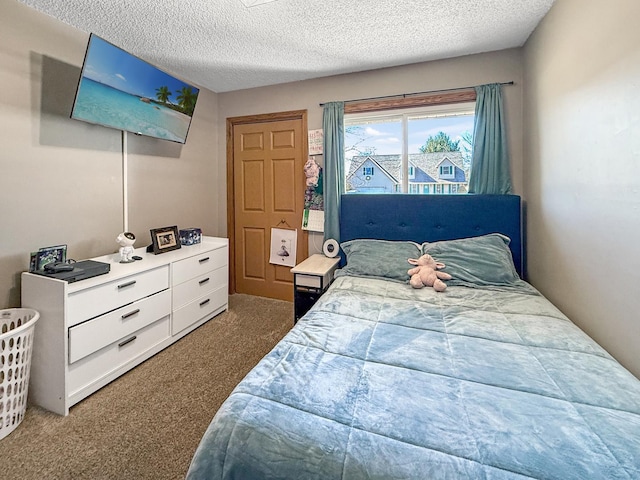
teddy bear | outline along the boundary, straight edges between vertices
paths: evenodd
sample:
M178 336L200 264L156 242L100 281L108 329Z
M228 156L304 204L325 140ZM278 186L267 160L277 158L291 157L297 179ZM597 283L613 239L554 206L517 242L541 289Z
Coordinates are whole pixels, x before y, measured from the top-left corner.
M439 270L445 268L445 264L438 262L429 254L425 254L417 259L411 258L407 261L411 264L416 266L407 271L411 277L409 283L414 288L422 288L425 286L432 286L436 292L443 292L448 286L441 280L449 280L453 277L447 273Z

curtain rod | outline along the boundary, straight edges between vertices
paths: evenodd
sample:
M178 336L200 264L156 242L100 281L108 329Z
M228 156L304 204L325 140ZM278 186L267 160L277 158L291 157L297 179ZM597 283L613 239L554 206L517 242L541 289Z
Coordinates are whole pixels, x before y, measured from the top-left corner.
M351 103L356 102L377 100L393 98L399 98L397 97L405 98L409 96L428 94L435 93L441 93L462 90L466 90L471 89L476 87L474 86L469 86L467 87L460 87L448 89L438 90L419 92L400 94L367 98L355 99L349 100L345 100L344 103ZM501 85L514 85L514 81L507 82L501 82L497 84ZM324 106L326 102L324 103L320 103L319 106Z

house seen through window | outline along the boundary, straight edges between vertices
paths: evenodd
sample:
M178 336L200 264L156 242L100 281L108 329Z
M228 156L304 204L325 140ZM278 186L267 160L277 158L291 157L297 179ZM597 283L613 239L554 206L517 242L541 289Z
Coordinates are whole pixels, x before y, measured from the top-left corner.
M474 119L474 102L362 114L345 114L345 192L350 193L392 193L447 194L467 193L470 169Z

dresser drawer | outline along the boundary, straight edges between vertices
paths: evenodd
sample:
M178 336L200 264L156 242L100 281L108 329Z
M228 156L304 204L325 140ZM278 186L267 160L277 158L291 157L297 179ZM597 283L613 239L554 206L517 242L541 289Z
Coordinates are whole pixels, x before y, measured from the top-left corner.
M75 292L69 295L67 313L68 317L67 325L72 326L140 299L169 288L169 265L154 269L142 272L128 277L124 277L92 288Z
M105 376L121 367L169 337L169 316L162 319L135 332L130 336L108 346L69 366L68 386L69 396L73 395L83 388L99 381Z
M178 261L173 264L172 283L173 287L188 280L213 270L226 266L228 263L228 249L225 247L213 250Z
M222 306L226 305L228 300L227 288L226 285L201 297L194 301L174 311L173 315L171 333L173 335L192 325L203 318L211 314Z
M150 324L163 317L170 315L171 307L170 292L166 290L128 305L70 328L69 333L69 363L73 363L112 343L117 341Z
M204 295L223 286L226 288L228 275L227 268L222 267L204 274L175 286L172 290L173 308L176 309L191 302Z

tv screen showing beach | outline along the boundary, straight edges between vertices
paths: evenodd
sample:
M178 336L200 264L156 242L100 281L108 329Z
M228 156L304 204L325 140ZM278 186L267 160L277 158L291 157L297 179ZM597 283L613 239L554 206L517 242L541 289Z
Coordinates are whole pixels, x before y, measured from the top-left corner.
M166 73L91 33L71 117L76 119L134 133L181 143L185 143L199 91L200 90Z

